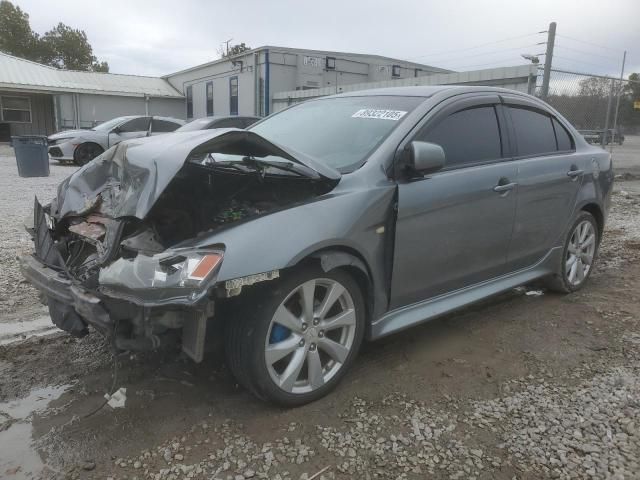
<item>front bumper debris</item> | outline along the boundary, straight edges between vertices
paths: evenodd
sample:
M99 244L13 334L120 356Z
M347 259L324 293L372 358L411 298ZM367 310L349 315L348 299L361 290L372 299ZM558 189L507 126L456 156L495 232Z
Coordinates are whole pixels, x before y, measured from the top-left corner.
M84 336L87 332L87 323L103 334L108 335L113 329L113 322L100 302L99 298L94 295L75 285L57 271L46 266L32 256L22 256L20 260L20 265L23 276L35 287L47 297L52 320L58 327L77 336Z

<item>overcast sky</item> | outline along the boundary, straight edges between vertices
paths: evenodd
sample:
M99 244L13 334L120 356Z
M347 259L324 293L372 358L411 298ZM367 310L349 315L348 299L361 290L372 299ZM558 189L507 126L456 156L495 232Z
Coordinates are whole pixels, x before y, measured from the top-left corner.
M521 53L543 53L546 35L537 33L547 29L549 22L556 20L558 37L554 66L574 71L619 75L623 49L628 50L627 73L640 71L640 0L506 0L455 0L439 1L417 0L325 0L318 2L283 0L152 0L113 0L98 2L83 0L11 0L30 15L32 28L41 34L61 21L73 27L85 30L98 58L109 62L111 72L144 75L163 75L218 58L218 50L224 41L233 37L232 43L244 42L250 46L272 45L386 55L455 70L468 70L522 64Z

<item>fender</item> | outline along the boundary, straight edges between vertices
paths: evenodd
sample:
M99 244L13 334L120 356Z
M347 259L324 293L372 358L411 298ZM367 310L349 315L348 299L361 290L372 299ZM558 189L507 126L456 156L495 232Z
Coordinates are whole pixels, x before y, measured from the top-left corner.
M311 258L316 258L320 261L320 265L324 272L328 272L336 268L347 266L353 266L359 269L369 280L371 283L371 276L369 271L361 259L350 253L337 250L324 250L311 255Z

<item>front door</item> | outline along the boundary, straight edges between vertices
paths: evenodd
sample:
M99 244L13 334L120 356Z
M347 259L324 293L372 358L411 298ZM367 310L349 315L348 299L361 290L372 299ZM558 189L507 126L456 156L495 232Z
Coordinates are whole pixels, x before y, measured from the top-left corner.
M449 106L427 123L413 139L435 143L443 147L446 157L445 169L428 177L411 181L400 181L398 187L398 207L390 308L396 308L456 290L504 274L515 214L517 191L517 169L512 163L504 160L506 149L500 127L502 115L497 97L486 96L457 102Z

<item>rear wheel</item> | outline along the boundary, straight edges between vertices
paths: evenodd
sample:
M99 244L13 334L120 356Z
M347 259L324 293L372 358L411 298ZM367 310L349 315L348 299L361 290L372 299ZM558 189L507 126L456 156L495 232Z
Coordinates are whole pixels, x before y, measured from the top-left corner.
M596 220L590 213L583 211L577 217L567 235L561 261L556 273L548 281L548 287L552 290L564 293L575 291L582 287L591 273L596 259L599 245L599 230Z
M74 153L74 163L81 166L87 163L104 152L104 150L99 144L87 142L82 144L77 147Z
M246 306L237 318L230 318L227 329L226 355L229 366L240 383L259 397L283 406L296 406L311 402L325 395L336 386L347 370L357 354L364 335L364 306L362 294L356 282L346 272L338 270L326 272L314 267L307 267L291 274L277 284L258 293L254 299L245 299Z

